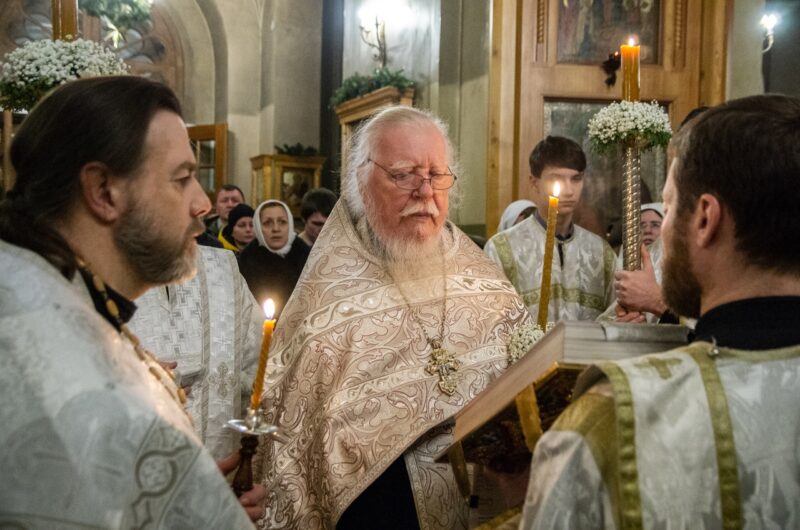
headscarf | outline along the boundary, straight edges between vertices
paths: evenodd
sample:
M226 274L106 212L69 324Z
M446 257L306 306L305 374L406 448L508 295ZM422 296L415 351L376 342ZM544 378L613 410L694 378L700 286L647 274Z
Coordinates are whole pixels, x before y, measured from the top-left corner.
M285 257L289 252L296 236L294 228L294 223L292 214L289 208L284 202L277 200L268 200L261 203L255 210L254 223L255 234L259 245L263 247L270 252L280 256ZM263 208L276 205L283 207L287 215L288 221L288 236L287 243L281 249L275 250L269 247L264 236L260 215Z
M233 236L233 229L238 221L243 218L250 217L254 217L254 212L253 208L246 204L242 203L233 208L229 213L228 222L222 230L218 239L222 243L224 248L237 252L241 249L239 249Z
M661 202L655 202L651 203L642 204L640 209L642 213L648 210L654 211L662 218L664 217L663 206Z
M535 207L535 204L529 200L517 200L507 206L502 215L501 220L498 226L498 232L511 228L519 215L525 210L530 207Z

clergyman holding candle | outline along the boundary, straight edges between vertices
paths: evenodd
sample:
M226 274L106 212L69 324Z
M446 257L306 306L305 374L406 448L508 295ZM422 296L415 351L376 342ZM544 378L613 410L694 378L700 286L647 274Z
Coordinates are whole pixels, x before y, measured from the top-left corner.
M560 191L555 232L555 248L552 254L548 322L563 320L593 320L613 302L613 279L616 268L613 250L604 239L574 224L573 215L580 203L586 165L586 158L580 146L571 139L550 135L536 145L529 156L531 198L537 206L536 214L511 228L496 235L487 242L485 250L489 257L499 265L523 299L534 319L538 319L546 242L547 214L555 183L559 183Z

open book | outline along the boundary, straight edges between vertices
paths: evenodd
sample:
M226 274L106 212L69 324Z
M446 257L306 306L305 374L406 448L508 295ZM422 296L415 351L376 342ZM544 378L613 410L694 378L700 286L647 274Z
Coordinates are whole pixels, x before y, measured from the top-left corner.
M530 453L525 445L515 406L515 397L528 385L534 384L543 428L547 429L569 402L577 376L588 365L610 360L616 360L669 350L687 343L689 330L683 326L673 325L604 323L578 321L560 322L543 337L519 360L451 419L454 423L454 444L461 444L467 462L474 462L490 466L501 472L514 472L530 463ZM446 456L446 450L436 459Z
M640 324L627 324L568 321L559 323L543 337L520 359L452 418L447 421L453 423L453 445L435 457L441 461L450 460L461 493L473 509L470 513L471 526L487 522L496 516L522 504L528 481L527 474L532 458L523 431L515 398L525 389L534 384L542 430L546 430L570 402L577 377L587 365L665 351L686 344L689 330L683 326ZM469 468L467 462L478 465Z

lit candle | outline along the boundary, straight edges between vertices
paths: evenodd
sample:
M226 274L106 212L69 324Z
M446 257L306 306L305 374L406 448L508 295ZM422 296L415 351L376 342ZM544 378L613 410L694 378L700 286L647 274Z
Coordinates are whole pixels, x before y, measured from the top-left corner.
M556 182L553 189L553 194L549 198L543 270L542 274L538 315L538 324L541 329L545 331L548 317L548 309L551 285L551 273L554 249L555 233L556 226L560 187L559 183Z
M640 46L634 44L634 38L630 37L627 45L621 45L622 66L623 70L622 97L624 101L638 101L640 88L639 70L640 62Z
M251 408L257 410L260 404L267 362L271 339L275 324L274 316L275 308L273 300L268 298L263 307L266 318L263 325L263 336L260 353L259 363L254 383L251 399Z

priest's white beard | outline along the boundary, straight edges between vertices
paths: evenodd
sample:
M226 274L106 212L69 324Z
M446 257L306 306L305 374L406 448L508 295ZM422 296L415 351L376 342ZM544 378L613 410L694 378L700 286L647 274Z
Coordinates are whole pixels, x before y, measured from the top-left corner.
M433 235L424 239L412 236L408 237L398 236L387 227L382 216L367 193L364 199L364 215L359 218L356 223L357 230L371 251L379 255L384 261L393 277L397 279L416 279L432 276L441 276L441 266L445 251L445 246L449 243L448 232L441 228ZM420 213L427 213L435 216L439 216L439 210L433 201L417 201L409 205L400 213L401 218Z

